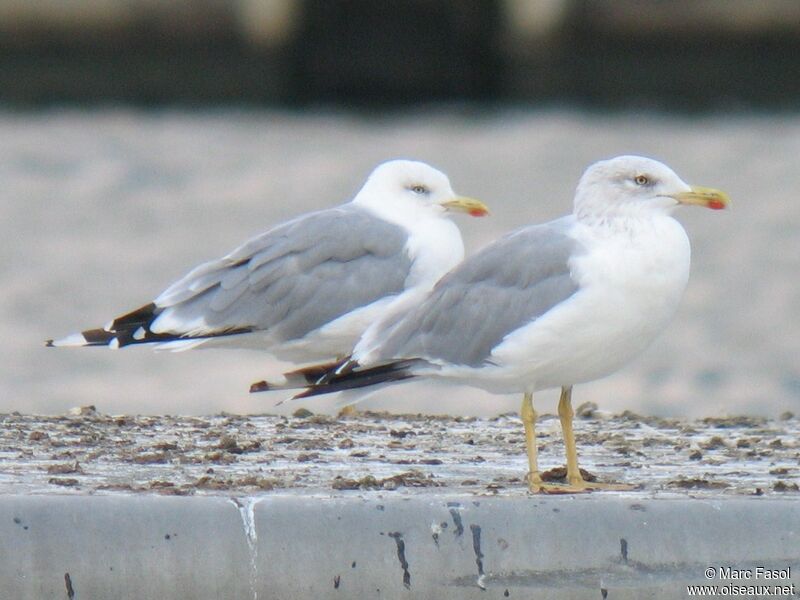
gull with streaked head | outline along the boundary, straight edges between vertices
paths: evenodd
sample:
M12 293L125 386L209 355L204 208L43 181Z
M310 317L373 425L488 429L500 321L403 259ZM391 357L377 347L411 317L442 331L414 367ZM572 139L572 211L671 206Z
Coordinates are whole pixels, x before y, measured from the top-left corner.
M690 186L661 162L638 156L622 156L590 165L577 184L573 214L544 224L526 226L492 243L447 274L422 301L402 313L395 313L367 330L348 359L335 365L315 366L286 374L285 384L256 383L253 391L287 388L307 388L298 398L425 377L463 383L498 393L523 393L521 417L525 429L528 460L528 485L531 492L579 492L594 489L626 489L630 486L585 481L579 470L572 420L571 396L573 385L607 376L637 357L666 327L675 314L689 277L690 245L685 230L670 214L679 205L697 205L719 210L729 204L728 196L719 190ZM538 466L533 395L538 390L561 387L558 409L567 453L567 484L543 482Z

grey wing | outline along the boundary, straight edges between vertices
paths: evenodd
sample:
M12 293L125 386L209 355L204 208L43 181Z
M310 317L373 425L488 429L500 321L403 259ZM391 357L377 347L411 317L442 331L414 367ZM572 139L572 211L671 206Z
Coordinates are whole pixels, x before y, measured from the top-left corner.
M488 360L493 349L510 332L536 319L577 291L578 287L570 275L569 258L582 250L565 231L569 220L563 219L546 224L526 228L497 241L463 263L439 282L425 302L395 324L377 350L377 360L420 358L478 367Z
M402 290L412 262L404 250L408 235L404 230L352 205L345 206L309 214L279 226L251 240L222 259L201 265L163 292L154 302L161 312L152 329L158 331L186 326L188 336L239 329L269 330L280 340L296 339L350 311Z

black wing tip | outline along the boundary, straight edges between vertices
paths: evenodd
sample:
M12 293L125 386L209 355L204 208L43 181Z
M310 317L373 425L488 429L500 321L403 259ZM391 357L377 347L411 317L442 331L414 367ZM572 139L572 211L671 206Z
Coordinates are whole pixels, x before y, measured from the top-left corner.
M270 384L267 381L263 380L251 384L249 392L252 393L256 393L269 391L271 388Z
M143 325L149 325L161 311L155 303L151 302L112 320L111 330L131 328L133 330Z
M339 390L335 390L331 388L331 386L323 384L324 385L313 386L309 387L302 391L292 396L290 400L294 400L332 393Z
M340 371L330 373L315 383L307 386L305 390L295 395L292 399L297 399L354 389L362 388L387 383L397 382L416 377L410 368L419 362L419 359L405 359L357 371L358 364L354 361L346 363L345 368Z
M111 332L104 329L96 328L98 329L93 329L82 331L81 334L84 338L86 345L109 345L116 337L116 332Z
M249 393L257 393L277 390L296 389L311 387L320 389L339 373L341 368L349 363L349 358L345 359L339 359L326 363L321 363L284 373L285 383L279 384L273 384L265 380L258 381L251 384Z
M256 393L279 390L305 388L291 398L292 400L304 398L399 381L416 377L409 367L417 363L419 359L403 360L358 370L358 362L348 359L314 365L285 374L288 384L272 384L265 380L255 382L250 386L249 393Z
M298 387L304 387L312 385L320 385L329 381L333 378L351 370L359 364L348 357L343 359L339 359L329 362L316 364L285 373L284 376L289 384Z
M254 327L250 326L230 327L195 336L180 332L153 332L150 327L164 309L152 302L114 319L104 328L96 328L83 331L79 334L84 337L84 343L68 344L78 346L109 346L115 348L121 348L132 345L199 340L250 333L254 331ZM45 341L45 347L59 346L53 338Z

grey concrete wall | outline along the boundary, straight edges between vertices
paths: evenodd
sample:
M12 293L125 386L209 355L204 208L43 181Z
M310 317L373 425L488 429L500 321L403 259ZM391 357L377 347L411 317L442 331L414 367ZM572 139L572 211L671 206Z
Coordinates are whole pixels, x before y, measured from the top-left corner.
M754 571L758 568L791 569L796 589L800 560L800 504L794 499L651 499L621 495L576 497L506 498L429 494L385 497L374 493L337 496L267 495L254 498L123 496L1 496L0 501L0 586L3 598L42 600L52 598L179 599L412 598L463 599L477 598L598 599L683 598L688 584L723 584L704 575L707 568L726 566ZM747 583L792 585L792 580L761 581Z

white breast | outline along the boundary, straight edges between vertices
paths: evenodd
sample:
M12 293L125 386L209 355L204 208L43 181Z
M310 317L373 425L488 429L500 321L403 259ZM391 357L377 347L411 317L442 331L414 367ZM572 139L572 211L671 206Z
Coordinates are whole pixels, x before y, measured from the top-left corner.
M534 390L585 382L609 375L633 359L653 341L675 314L689 276L690 252L688 238L679 223L670 217L664 217L628 224L624 233L577 223L572 233L588 251L571 260L572 274L581 287L576 294L532 323L509 334L491 355L498 367L492 377L495 390L501 384L505 391Z
M299 340L294 340L276 345L274 349L276 356L298 362L302 360L307 361L310 357L342 357L352 352L355 345L361 339L359 346L372 344L375 331L380 331L383 322L407 311L409 307L419 302L443 275L463 260L464 252L463 242L457 226L448 219L423 213L417 214L412 226L400 221L400 225L405 227L409 236L404 249L413 262L405 282L404 290L395 295L385 297L371 304L351 312L311 332Z
M406 245L406 249L413 262L409 275L405 282L407 289L421 286L430 290L440 278L463 260L464 256L464 245L458 228L452 221L441 218L431 218L416 224L413 230L409 231L409 238Z

